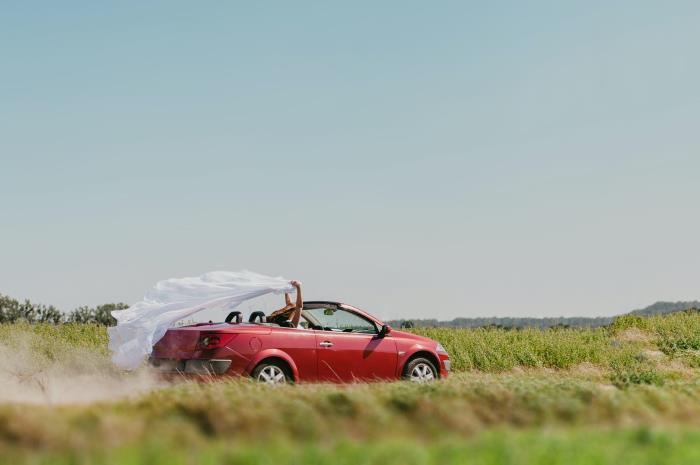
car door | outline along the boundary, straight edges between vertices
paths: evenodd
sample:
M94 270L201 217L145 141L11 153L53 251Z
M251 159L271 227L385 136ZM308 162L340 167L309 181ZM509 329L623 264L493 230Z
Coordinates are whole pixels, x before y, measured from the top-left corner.
M272 348L280 350L289 355L292 359L297 368L299 376L299 381L313 381L317 379L317 365L316 352L317 344L315 340L315 331L308 329L301 329L281 327L273 327L267 341L264 341L263 348Z
M398 359L396 345L391 336L379 337L379 330L373 322L353 312L344 309L329 307L304 310L305 316L318 328L315 332L317 349L317 370L319 381L342 382L364 381L395 378Z

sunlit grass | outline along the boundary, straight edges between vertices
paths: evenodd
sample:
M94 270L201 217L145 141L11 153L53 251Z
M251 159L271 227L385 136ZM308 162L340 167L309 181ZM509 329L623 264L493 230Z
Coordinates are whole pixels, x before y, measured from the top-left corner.
M474 463L483 464L696 463L699 435L693 428L700 417L700 379L696 352L700 346L700 316L693 312L660 317L619 319L610 328L533 330L473 329L420 329L415 331L441 341L450 352L456 370L451 377L436 384L420 386L402 382L347 385L298 385L271 389L241 378L207 383L182 382L128 398L120 396L80 405L0 403L0 463L107 464L305 463L390 464ZM9 352L41 361L41 366L74 362L75 354L96 353L96 360L108 364L105 328L97 326L0 325L0 342Z

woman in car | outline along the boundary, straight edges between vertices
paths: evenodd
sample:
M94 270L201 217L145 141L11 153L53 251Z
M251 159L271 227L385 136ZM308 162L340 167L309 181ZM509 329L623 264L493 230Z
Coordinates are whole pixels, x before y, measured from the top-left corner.
M303 328L300 326L301 314L303 307L303 301L301 288L302 282L295 280L291 281L291 283L296 289L296 302L292 303L289 293L285 293L285 299L286 305L282 308L271 313L267 318L267 322L276 323L282 326L297 328Z

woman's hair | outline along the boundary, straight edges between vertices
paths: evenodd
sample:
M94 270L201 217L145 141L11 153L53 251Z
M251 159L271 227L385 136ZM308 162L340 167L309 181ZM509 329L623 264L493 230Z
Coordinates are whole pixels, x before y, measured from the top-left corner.
M271 322L274 323L281 325L284 323L289 322L290 320L291 313L284 313L271 318Z

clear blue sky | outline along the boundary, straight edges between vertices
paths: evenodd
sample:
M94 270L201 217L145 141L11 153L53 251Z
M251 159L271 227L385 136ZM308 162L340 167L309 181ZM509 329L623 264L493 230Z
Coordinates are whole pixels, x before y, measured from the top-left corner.
M2 7L0 32L0 292L66 308L109 301L135 302L156 280L222 269L247 269L303 280L309 297L344 300L384 317L608 315L664 300L699 299L700 101L700 3L695 1L463 2L85 2L17 2Z

